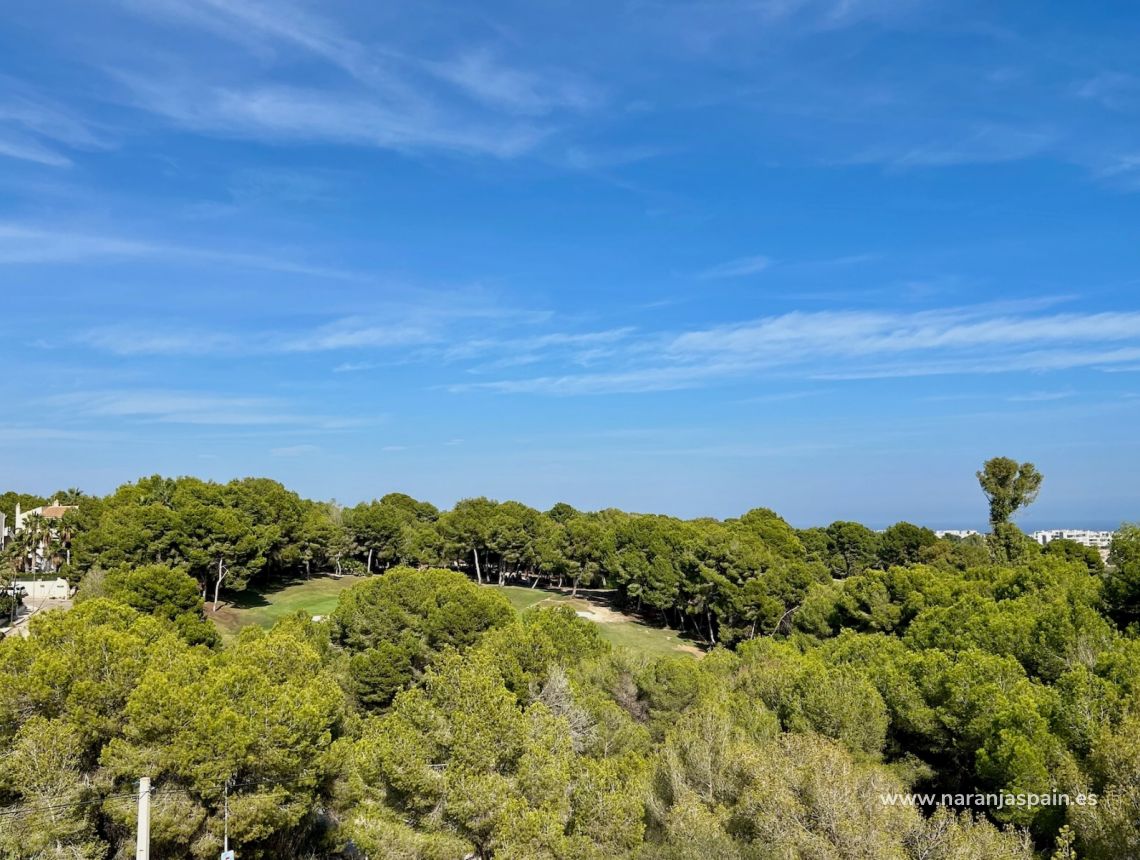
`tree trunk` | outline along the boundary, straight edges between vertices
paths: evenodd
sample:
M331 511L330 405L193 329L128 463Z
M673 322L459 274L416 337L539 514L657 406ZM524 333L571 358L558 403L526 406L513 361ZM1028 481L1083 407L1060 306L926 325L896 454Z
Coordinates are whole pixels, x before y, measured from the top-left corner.
M479 584L483 583L479 561L477 547L473 547L473 552L476 576Z
M708 627L709 639L710 643L714 645L716 644L716 639L713 630L712 619L710 610L706 609L706 619Z
M576 597L577 590L579 582L579 577L575 577L572 581L572 587L571 596Z
M218 564L218 573L215 585L212 611L216 612L218 607L220 588L226 572L223 561L220 557Z
M367 565L366 570L368 574L371 574L372 570L371 568L374 550L371 548L369 548L367 560Z

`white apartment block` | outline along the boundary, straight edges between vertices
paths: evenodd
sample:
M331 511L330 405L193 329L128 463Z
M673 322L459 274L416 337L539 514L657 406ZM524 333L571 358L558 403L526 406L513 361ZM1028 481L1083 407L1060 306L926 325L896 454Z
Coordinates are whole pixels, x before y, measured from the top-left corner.
M1041 545L1046 545L1052 541L1061 539L1070 540L1079 544L1102 550L1109 550L1114 536L1114 531L1101 531L1078 529L1057 529L1051 530L1034 531L1032 538Z
M977 530L969 529L950 529L948 530L935 530L936 537L943 538L948 536L962 539L981 534Z

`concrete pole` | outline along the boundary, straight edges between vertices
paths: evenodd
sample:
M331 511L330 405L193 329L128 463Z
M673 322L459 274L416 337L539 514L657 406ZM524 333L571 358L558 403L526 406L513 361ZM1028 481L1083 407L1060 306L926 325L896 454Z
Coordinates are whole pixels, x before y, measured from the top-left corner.
M150 860L150 809L151 779L143 776L140 780L139 787L136 850L136 860Z
M228 793L229 781L227 780L224 787L224 840L223 849L224 853L228 853L229 849L228 840Z

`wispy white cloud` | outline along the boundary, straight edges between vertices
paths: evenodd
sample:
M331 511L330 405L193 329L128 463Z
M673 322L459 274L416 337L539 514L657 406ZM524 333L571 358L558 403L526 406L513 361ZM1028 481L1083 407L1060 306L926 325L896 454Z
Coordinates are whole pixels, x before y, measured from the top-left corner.
M414 321L377 323L349 318L302 331L214 331L203 329L184 329L164 330L142 323L113 325L94 328L76 336L75 341L100 351L122 356L151 355L208 355L223 356L323 352L344 350L377 349L428 343L439 337ZM342 373L366 370L375 365L368 362L344 362L333 370Z
M772 261L766 256L757 255L735 259L715 265L698 273L697 277L701 279L719 279L741 277L760 273L772 266Z
M1097 176L1108 183L1126 191L1140 190L1140 151L1121 152L1113 153L1105 157L1100 158L1098 166L1095 168Z
M0 156L33 162L52 167L70 167L73 161L61 152L61 148L86 150L103 149L109 145L108 141L70 111L16 79L0 74Z
M450 83L476 100L512 113L532 115L543 115L560 108L583 110L597 106L602 100L596 88L565 73L545 75L532 70L516 68L503 63L487 48L467 51L446 61L427 62L425 67L441 79Z
M633 327L619 327L598 331L574 332L547 332L524 337L479 337L460 340L449 345L442 350L442 357L447 362L493 355L498 356L496 363L506 364L528 363L555 355L572 355L577 363L586 363L590 358L609 354L606 347L627 339L635 332Z
M896 169L936 167L1000 163L1019 160L1046 153L1057 140L1057 135L1045 129L992 124L985 124L972 127L963 132L950 130L928 140L893 142L889 144L877 144L851 155L835 160L839 165L877 164Z
M876 364L872 363L816 371L812 378L830 380L898 379L928 376L974 375L978 376L1006 373L1043 373L1088 368L1106 372L1112 371L1120 364L1140 360L1140 347L1122 347L1114 349L1040 349L1011 354L965 358L920 361L910 360Z
M228 355L247 350L249 346L248 339L235 335L206 331L160 331L146 325L134 325L116 324L92 329L77 335L75 341L103 352L121 356L166 355Z
M982 305L920 312L794 312L746 322L668 334L650 334L630 342L605 371L593 373L560 373L451 386L454 391L485 390L514 394L535 393L570 395L661 391L708 386L734 380L757 380L770 376L831 380L1012 372L1043 372L1079 368L1107 368L1134 363L1140 356L1140 312L1066 313L1013 312L1008 305Z
M1140 105L1140 77L1114 71L1103 71L1080 83L1075 90L1078 97L1092 101L1113 111L1131 111Z
M262 54L269 53L273 47L291 47L320 58L361 80L376 81L381 76L384 56L382 52L371 52L325 19L311 14L290 2L266 4L244 0L237 2L222 0L122 0L122 5L144 16L180 27L189 25L248 49L256 49Z
M344 317L315 325L296 324L290 329L254 329L230 330L220 327L172 327L143 320L95 327L74 335L72 342L115 355L229 356L301 353L345 352L372 354L400 348L402 360L447 363L476 360L502 366L559 355L584 365L609 354L609 349L632 334L635 329L628 327L592 332L547 332L526 337L490 336L485 333L507 327L544 325L549 315L478 300L450 291L412 292L404 302L391 301L369 315ZM378 367L374 360L352 359L333 366L334 373L355 373Z
M374 362L342 362L333 368L333 373L351 373L360 372L372 369L376 366Z
M73 430L47 426L5 426L0 428L0 444L12 444L24 447L37 442L65 442L73 444L110 439L112 434L104 432L95 432L84 430Z
M752 322L683 333L669 344L666 352L683 357L696 355L745 356L751 359L782 358L797 352L807 355L857 356L889 352L926 351L1055 342L1087 341L1091 343L1140 338L1140 312L1082 314L1078 313L1020 317L992 315L990 309L982 306L905 314L886 312L795 312Z
M144 15L181 26L189 24L252 52L263 60L259 73L226 74L216 66L208 76L197 67L173 74L170 69L114 70L113 75L126 87L133 104L195 131L225 136L298 142L325 141L406 151L430 150L511 158L532 151L555 127L531 121L558 112L587 110L601 102L595 86L563 70L542 70L510 64L489 47L471 47L446 58L414 56L401 49L356 39L332 21L290 3L224 2L220 0L162 0L152 3L127 0L126 5ZM288 87L272 74L278 54L319 60L347 75L348 81L329 81L319 88Z
M0 264L59 264L139 258L158 258L265 270L341 280L366 280L360 273L293 260L285 256L181 245L142 238L87 232L60 227L6 222L0 222Z
M504 394L535 394L567 396L657 392L693 388L718 378L728 377L740 372L739 366L711 364L703 366L661 366L616 372L552 375L520 379L511 379L450 386L453 392L481 390Z
M562 159L566 166L576 170L594 172L631 164L662 156L669 151L659 146L647 145L617 146L576 144L567 148Z
M275 347L281 352L315 352L352 349L403 346L426 343L439 337L425 326L410 322L386 322L380 323L358 318L346 318L318 328L311 332L282 340Z
M154 80L141 75L121 76L141 106L191 130L231 137L299 142L328 142L409 151L424 149L511 158L532 150L545 136L548 130L523 120L496 121L477 115L446 110L421 97L409 102L386 102L366 93L338 92L270 84L258 86L203 86L200 80Z
M0 138L0 156L32 162L53 167L68 167L72 164L71 160L57 151L49 148L34 140L7 134Z
M1024 402L1028 403L1039 402L1047 402L1071 398L1077 395L1075 391L1066 389L1067 390L1039 391L1033 391L1012 395L1007 398L1009 402Z
M655 31L662 32L672 44L702 55L724 50L725 46L746 40L753 45L757 39L777 39L802 38L831 33L863 25L888 25L903 21L913 11L929 6L929 0L706 0L700 3L678 4L650 0L641 4L650 11L644 18Z
M339 429L360 425L361 420L300 412L275 399L160 389L120 389L51 395L42 400L42 406L73 419L94 418L103 419L107 418L172 424L263 427L273 426L309 427L326 430Z
M295 458L317 453L321 450L318 445L308 444L300 444L294 445L271 448L270 453L273 457L291 458Z

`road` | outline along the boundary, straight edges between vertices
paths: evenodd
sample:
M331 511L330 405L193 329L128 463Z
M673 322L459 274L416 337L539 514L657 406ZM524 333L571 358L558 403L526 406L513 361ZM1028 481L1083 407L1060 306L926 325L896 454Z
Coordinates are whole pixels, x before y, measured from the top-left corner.
M0 628L0 632L3 632L5 636L14 635L25 637L29 636L29 622L32 617L40 613L56 609L69 609L72 605L72 599L42 599L33 602L29 601L22 606L13 626Z

